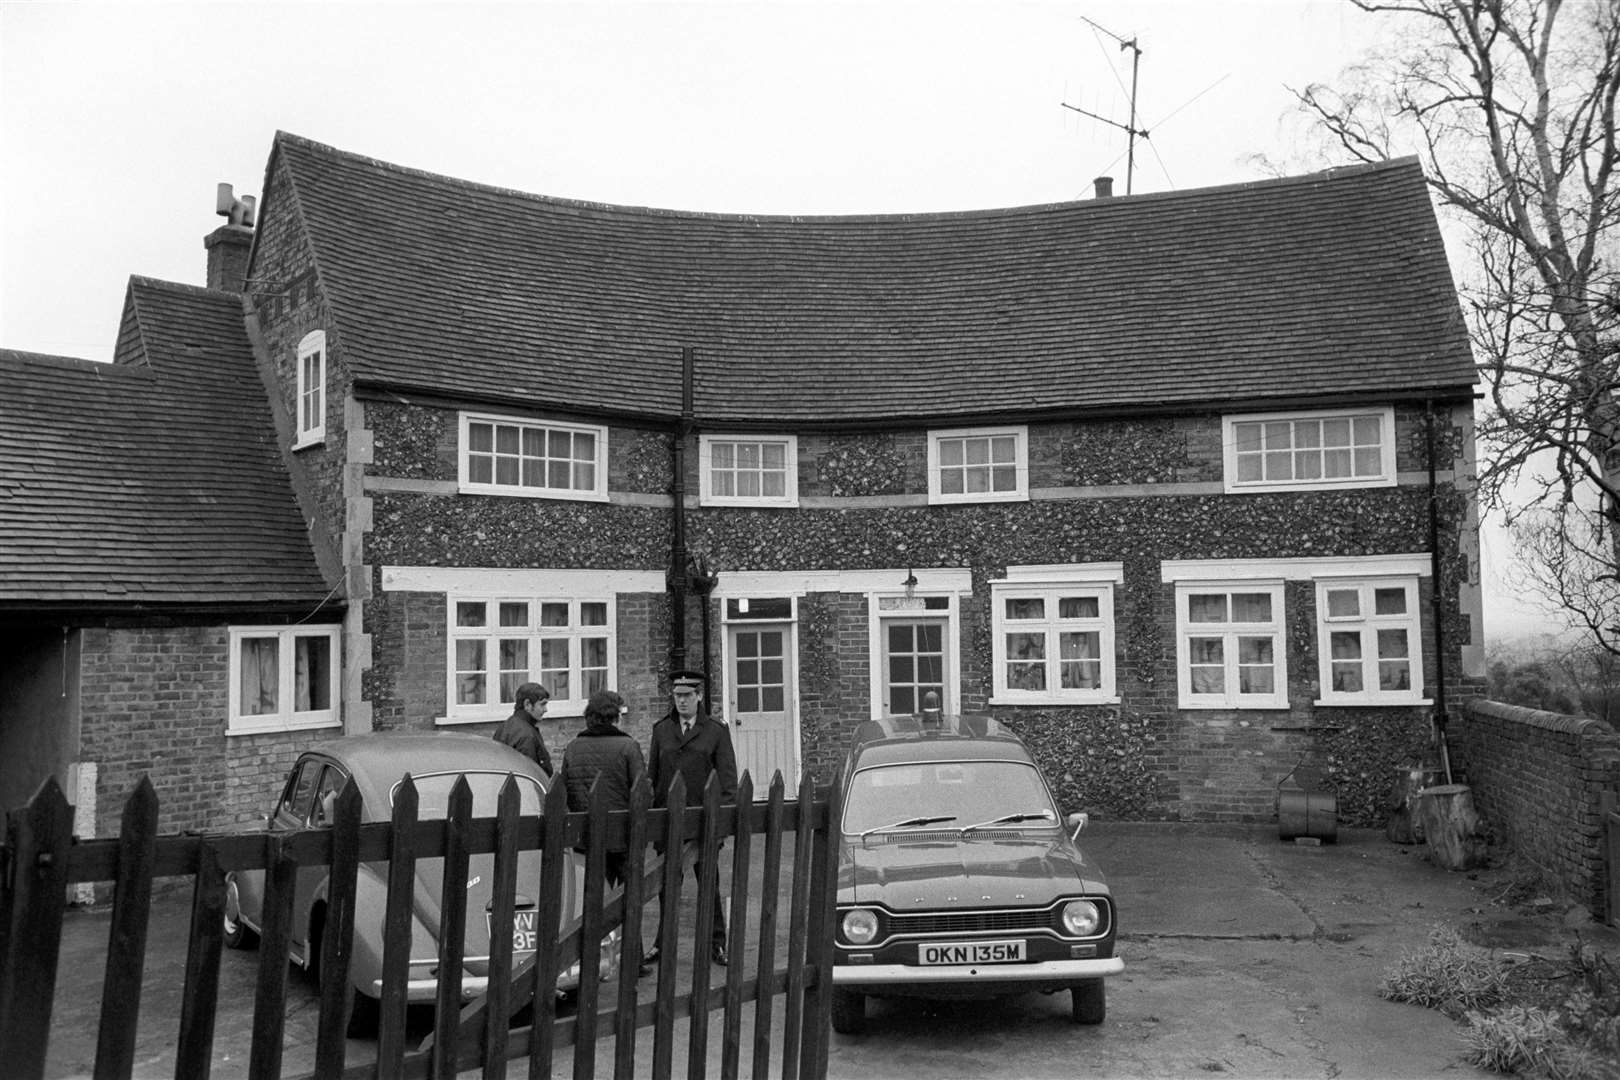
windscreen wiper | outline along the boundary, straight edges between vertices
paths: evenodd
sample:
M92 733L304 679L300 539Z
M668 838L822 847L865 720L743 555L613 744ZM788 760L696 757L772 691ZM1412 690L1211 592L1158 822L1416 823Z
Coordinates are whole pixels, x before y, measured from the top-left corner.
M913 828L931 824L950 822L956 820L956 816L928 816L924 817L911 817L886 825L865 830L858 835L863 838L877 832Z
M964 834L978 829L1033 820L1054 821L1053 813L1047 809L1037 812L1023 812L1010 814L964 827L958 831Z

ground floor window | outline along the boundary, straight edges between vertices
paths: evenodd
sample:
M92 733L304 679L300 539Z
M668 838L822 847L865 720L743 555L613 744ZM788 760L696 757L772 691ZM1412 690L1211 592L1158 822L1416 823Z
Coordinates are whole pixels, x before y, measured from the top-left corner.
M1123 577L1118 564L1008 568L1006 580L991 582L992 643L994 651L994 703L1095 703L1117 701L1115 686L1114 633L1114 587Z
M1283 631L1284 591L1281 581L1232 583L1186 582L1177 585L1178 702L1182 708L1282 708L1287 706L1287 679Z
M610 688L614 666L614 601L612 596L552 599L528 596L496 597L459 597L449 597L449 716L453 719L493 719L511 708L518 687L527 682L538 682L550 692L553 710L561 714L581 713L592 692Z
M1418 585L1415 577L1361 580L1317 580L1316 591L1321 669L1321 701L1325 704L1408 704L1420 702L1422 695Z
M231 627L227 732L231 735L339 726L340 627L334 626L302 626L294 627Z

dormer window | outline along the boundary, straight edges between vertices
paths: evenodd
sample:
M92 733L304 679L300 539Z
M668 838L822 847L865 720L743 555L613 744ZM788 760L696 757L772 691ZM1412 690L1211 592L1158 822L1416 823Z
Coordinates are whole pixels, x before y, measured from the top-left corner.
M307 334L298 344L296 366L297 371L295 408L296 430L294 450L323 442L326 411L326 332L317 330Z

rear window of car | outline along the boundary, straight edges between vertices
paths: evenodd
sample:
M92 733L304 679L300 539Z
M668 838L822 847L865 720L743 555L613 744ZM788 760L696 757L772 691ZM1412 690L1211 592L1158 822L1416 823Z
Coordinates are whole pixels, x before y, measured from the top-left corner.
M1050 796L1038 771L1028 763L1000 761L934 761L869 767L855 773L844 808L843 832L858 833L918 818L945 818L940 827L958 828L982 823L1013 814L1051 814L1050 819L1009 823L1009 828L1049 825L1058 821Z
M458 777L465 776L472 793L472 815L476 817L493 817L497 812L500 792L508 777L515 776L518 784L520 803L519 813L523 816L534 816L540 814L545 795L544 788L532 777L495 771L475 772L462 773L429 773L411 777L418 792L418 820L441 819L447 817L450 795ZM390 791L389 801L391 809L401 786L397 784Z

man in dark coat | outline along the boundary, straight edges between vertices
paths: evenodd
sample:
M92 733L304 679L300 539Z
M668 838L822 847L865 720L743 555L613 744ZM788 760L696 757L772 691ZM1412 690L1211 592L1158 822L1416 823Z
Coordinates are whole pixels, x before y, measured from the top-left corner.
M608 812L629 811L631 791L645 769L643 754L635 739L615 725L624 710L623 698L615 691L601 690L591 695L584 714L586 726L566 747L562 758L561 779L565 785L569 811L582 812L589 809L591 791L594 784L601 794ZM622 884L627 853L621 843L606 850L605 880L610 887Z
M682 670L671 673L672 710L652 728L649 766L655 806L665 806L670 783L678 773L684 778L687 806L701 805L710 773L718 774L722 804L735 802L737 787L737 765L728 726L709 717L702 701L707 678L700 671ZM719 965L727 964L725 914L717 894L711 931L711 959ZM649 963L659 959L656 945L645 957ZM696 867L697 879L702 880L703 868L700 862Z
M541 684L529 682L520 685L516 690L513 714L491 734L494 739L519 751L534 760L548 777L553 774L552 761L538 727L538 722L545 714L551 694Z

